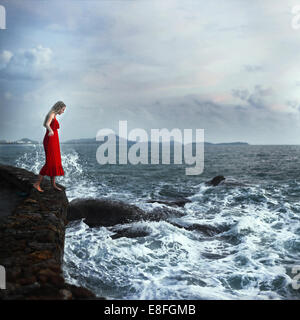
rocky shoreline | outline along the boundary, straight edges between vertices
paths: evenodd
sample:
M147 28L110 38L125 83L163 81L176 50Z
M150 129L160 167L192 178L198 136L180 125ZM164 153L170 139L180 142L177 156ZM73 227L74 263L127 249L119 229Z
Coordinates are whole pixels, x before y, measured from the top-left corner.
M106 299L101 297L97 297L87 288L79 287L66 283L63 277L62 266L64 250L65 227L68 222L67 217L68 200L66 196L64 187L58 184L64 191L57 191L52 188L48 179L44 179L41 186L45 190L42 194L31 186L38 177L33 173L23 169L7 165L0 165L0 264L5 268L6 288L0 290L0 299L7 300L62 300L85 299Z

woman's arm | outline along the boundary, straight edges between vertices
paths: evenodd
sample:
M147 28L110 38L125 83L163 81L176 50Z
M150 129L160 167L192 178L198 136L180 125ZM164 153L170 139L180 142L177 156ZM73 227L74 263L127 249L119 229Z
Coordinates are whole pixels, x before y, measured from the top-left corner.
M52 136L54 133L51 127L50 126L50 122L51 124L53 117L54 119L55 114L54 112L50 114L47 120L45 125L44 126L48 129L49 133L49 134L47 135Z

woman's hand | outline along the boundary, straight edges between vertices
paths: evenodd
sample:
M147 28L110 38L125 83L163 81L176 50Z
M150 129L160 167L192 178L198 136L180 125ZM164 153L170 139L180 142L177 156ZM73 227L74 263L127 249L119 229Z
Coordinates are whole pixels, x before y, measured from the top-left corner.
M48 132L48 136L53 136L54 134L54 133L51 127L50 128L50 124L55 116L55 114L53 111L48 117L48 118L44 126L46 127L49 133Z

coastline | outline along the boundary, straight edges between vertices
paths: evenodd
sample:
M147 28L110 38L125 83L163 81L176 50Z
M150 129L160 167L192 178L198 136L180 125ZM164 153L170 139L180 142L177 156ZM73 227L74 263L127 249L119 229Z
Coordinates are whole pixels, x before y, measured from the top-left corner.
M38 176L24 169L13 166L0 164L0 205L1 209L0 216L0 263L5 269L5 289L0 290L0 299L9 300L45 300L104 299L104 297L97 297L88 288L79 287L66 283L63 275L62 266L64 250L65 228L68 222L67 217L68 200L63 185L56 184L64 190L56 191L51 187L49 178L44 179L41 185L44 190L42 194L31 186Z

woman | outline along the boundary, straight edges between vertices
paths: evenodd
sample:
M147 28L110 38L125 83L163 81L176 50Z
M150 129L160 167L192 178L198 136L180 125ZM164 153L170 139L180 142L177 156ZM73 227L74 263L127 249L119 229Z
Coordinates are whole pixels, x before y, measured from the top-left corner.
M45 175L50 176L52 186L56 190L63 190L57 186L55 182L55 176L64 176L64 171L61 162L61 157L59 141L58 133L57 129L59 129L59 124L56 118L56 115L61 115L66 110L66 105L61 101L57 101L53 106L46 116L43 124L46 128L46 132L43 140L43 144L45 152L46 162L44 166L41 169L39 173L38 179L33 185L40 193L45 191L41 189L40 185Z

